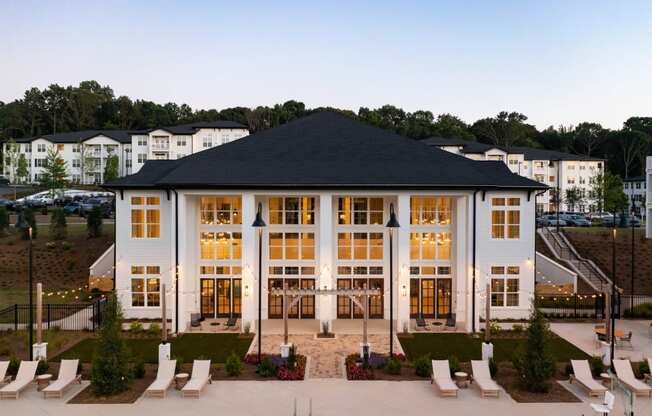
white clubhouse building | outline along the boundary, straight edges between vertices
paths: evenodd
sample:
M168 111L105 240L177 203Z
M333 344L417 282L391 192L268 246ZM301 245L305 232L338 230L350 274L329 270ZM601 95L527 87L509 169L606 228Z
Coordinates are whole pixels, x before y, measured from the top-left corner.
M484 315L486 285L491 287L492 318L523 318L529 315L534 288L535 228L535 199L547 186L511 173L502 162L480 162L446 152L332 112L321 112L182 159L149 161L136 173L105 185L116 192L117 247L116 288L127 318L161 318L161 284L167 286L166 300L175 331L183 332L189 329L192 313L211 319L237 316L254 331L258 312L258 278L262 277L262 320L282 318L282 298L269 292L274 288L364 288L380 289L382 295L369 299L369 318L389 319L390 255L393 263L394 315L399 331L414 318L454 319L459 330L479 329L479 317ZM362 311L345 296L307 296L288 312L290 318L324 321L362 319ZM393 232L393 254L390 250L388 223L390 207L394 207L400 227ZM252 227L259 206L266 226Z

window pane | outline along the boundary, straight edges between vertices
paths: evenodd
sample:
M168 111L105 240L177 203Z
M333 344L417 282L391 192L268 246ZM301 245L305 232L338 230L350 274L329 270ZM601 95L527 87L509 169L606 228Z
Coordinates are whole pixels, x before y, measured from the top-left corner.
M283 258L283 233L269 233L269 241L270 259L278 260Z
M504 238L504 226L502 225L496 225L492 227L492 238L496 239L500 239Z
M144 266L131 266L131 274L143 274L144 272Z
M221 260L230 259L231 257L230 249L231 245L231 237L230 233L216 233L216 242L217 254L216 258Z
M381 260L383 257L383 233L369 233L370 249L370 259L375 260Z
M500 307L504 306L504 294L500 293L501 294L496 294L492 293L491 298L491 305L496 307Z
M354 215L353 222L355 224L367 224L367 216L368 202L367 198L353 198L353 217Z
M151 275L160 274L160 266L147 266L146 271L147 269L147 274Z
M132 209L131 212L131 220L132 224L140 223L144 223L144 210L140 209Z
M201 206L200 210L201 214L201 224L213 224L215 219L214 217L215 203L215 198L205 197L201 197Z
M350 233L338 233L338 259L343 260L347 260L351 259L351 237Z
M142 224L135 224L133 225L132 226L132 232L131 237L134 238L143 238L144 236L144 225Z
M147 205L159 205L160 203L160 198L158 197L147 197Z
M144 198L142 197L131 197L131 205L142 205L144 201Z
M350 224L351 218L351 198L349 197L338 198L338 224Z
M418 260L420 256L419 255L420 237L420 233L410 233L410 259L414 260Z
M140 278L134 278L136 279L131 279L131 290L133 293L140 292L144 292L145 288L144 287L144 279Z
M504 272L505 268L501 266L492 266L491 269L491 273L493 274L497 274L501 275L505 273Z
M516 292L516 294L512 293L508 293L506 296L506 306L519 306L519 296Z
M354 259L367 259L367 233L354 233Z
M437 244L438 245L437 250L437 258L440 260L449 260L451 256L451 233L440 233L438 237Z
M232 259L241 259L242 255L242 234L240 233L232 233Z
M231 197L232 209L232 218L233 216L232 223L235 224L241 224L242 219L241 210L241 197L237 196L233 197Z
M214 267L212 266L200 266L200 274L205 275L214 274Z
M440 275L450 275L451 273L451 267L447 266L439 266L441 267L437 267L437 273Z
M150 238L159 238L160 236L160 226L157 224L149 224L147 227L147 237Z
M418 197L411 197L410 202L410 224L420 224L420 214L422 207L423 203L423 199Z
M299 198L294 197L292 198L285 198L285 204L284 202L285 210L285 224L299 224Z
M507 269L507 274L516 275L518 275L520 272L520 268L517 266L508 266Z
M150 307L156 307L160 306L160 293L148 293L147 296L147 306Z
M301 260L312 260L315 258L314 237L314 233L301 233L302 238L301 245Z
M159 292L160 290L159 279L157 278L148 278L147 281L147 292Z
M301 224L314 224L314 198L310 197L303 197L302 199Z
M505 198L492 198L492 206L505 206Z
M291 260L295 260L299 259L299 233L285 233L285 259Z
M519 291L519 279L507 279L506 293L507 292L509 292L514 293Z
M421 243L421 252L422 250L421 259L424 260L435 260L435 233L423 233Z
M132 294L132 306L135 307L140 307L145 306L145 295L141 293L139 294L134 294L136 293Z
M214 233L201 233L200 240L200 251L201 259L205 259L207 260L214 259L215 257Z
M370 216L370 224L382 224L383 220L383 198L369 198Z
M510 206L520 206L520 198L509 198L507 201L507 205Z

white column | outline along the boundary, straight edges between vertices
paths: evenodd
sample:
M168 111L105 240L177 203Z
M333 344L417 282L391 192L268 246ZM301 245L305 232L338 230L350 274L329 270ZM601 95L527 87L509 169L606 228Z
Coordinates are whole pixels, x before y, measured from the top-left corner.
M471 208L468 204L473 202L467 197L458 197L453 199L455 207L453 222L454 229L453 240L454 243L452 252L454 264L453 291L455 302L456 321L463 321L467 330L470 330L471 324L471 317L469 299L467 295L471 287L472 271L470 258L468 255L472 240L469 239L469 228L472 228L472 215L469 223L469 212Z
M394 255L396 260L395 275L395 291L396 307L397 331L402 332L405 324L409 327L409 302L410 276L409 272L410 260L410 195L406 193L398 195L397 218L400 225L395 241L396 245Z
M333 232L333 213L332 200L333 198L331 193L322 193L319 197L319 278L317 285L322 289L325 285L330 289L336 286L335 282L333 278L334 273L333 266L333 247L335 243ZM317 296L319 319L321 323L330 321L336 317L333 314L333 307L335 300L335 296L324 296Z
M258 280L258 258L257 254L258 236L257 230L251 226L255 218L256 212L256 208L255 197L253 193L242 193L242 265L243 269L242 274L242 327L248 323L252 332L255 328L255 322L257 318Z

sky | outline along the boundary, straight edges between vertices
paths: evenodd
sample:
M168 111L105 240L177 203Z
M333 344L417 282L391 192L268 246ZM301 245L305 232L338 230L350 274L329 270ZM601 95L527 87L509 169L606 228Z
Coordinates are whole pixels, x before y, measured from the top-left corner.
M20 98L27 88L74 84L91 79L112 87L116 94L160 102L186 103L195 108L270 105L292 99L303 101L308 107L329 106L352 109L393 104L408 111L423 110L455 114L467 122L494 115L503 110L522 112L538 129L587 121L598 122L609 128L619 128L629 116L652 116L652 1L392 1L290 1L92 1L56 1L0 0L0 102Z

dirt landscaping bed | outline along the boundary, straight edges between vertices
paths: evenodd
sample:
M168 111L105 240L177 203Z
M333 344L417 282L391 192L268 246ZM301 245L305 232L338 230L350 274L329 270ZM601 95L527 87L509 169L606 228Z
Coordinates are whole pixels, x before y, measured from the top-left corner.
M517 371L513 367L503 364L500 368L496 377L496 381L516 402L523 403L570 403L581 402L581 400L572 393L557 382L557 379L551 381L551 389L546 393L533 393L526 390L522 387Z
M154 380L156 376L156 368L146 368L146 375L141 379L135 379L127 390L118 394L111 396L96 396L91 385L88 386L67 402L69 404L127 404L136 402L137 399L142 396L146 389Z

